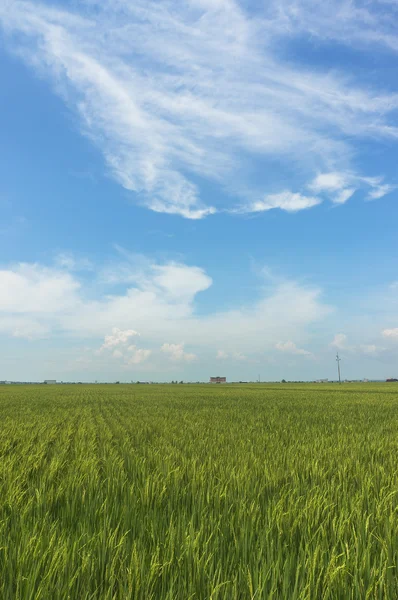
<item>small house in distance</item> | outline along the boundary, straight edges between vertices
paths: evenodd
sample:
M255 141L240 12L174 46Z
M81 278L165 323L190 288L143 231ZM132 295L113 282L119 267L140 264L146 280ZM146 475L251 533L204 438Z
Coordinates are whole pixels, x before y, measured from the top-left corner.
M44 384L55 384L58 382L55 380L44 380Z
M222 383L226 383L226 377L222 377L218 376L216 377L210 377L210 383L214 383L218 384Z

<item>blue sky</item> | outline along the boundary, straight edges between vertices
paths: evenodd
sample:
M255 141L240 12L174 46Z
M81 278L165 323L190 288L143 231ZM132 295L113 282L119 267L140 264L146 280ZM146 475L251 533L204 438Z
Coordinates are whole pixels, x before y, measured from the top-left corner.
M119 380L203 380L218 373L232 379L296 379L335 378L335 351L341 353L344 378L398 376L397 172L398 96L396 72L398 5L394 0L369 2L289 0L251 3L231 0L145 1L28 2L2 0L0 7L0 66L3 84L0 89L0 379Z

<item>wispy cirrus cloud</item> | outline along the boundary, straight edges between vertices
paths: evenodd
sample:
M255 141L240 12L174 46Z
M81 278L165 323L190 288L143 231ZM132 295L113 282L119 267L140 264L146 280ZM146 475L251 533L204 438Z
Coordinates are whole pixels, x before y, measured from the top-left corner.
M272 161L277 157L283 165L284 178L294 180L297 161L309 182L317 173L346 168L355 150L355 141L368 137L398 139L394 113L398 107L398 95L362 84L348 73L320 72L318 68L292 62L279 52L280 44L296 36L326 34L331 39L380 44L380 40L393 50L393 32L386 19L378 18L369 8L338 0L326 6L308 1L273 3L254 15L235 0L218 1L146 0L86 3L80 14L78 4L71 11L48 4L16 0L0 6L0 22L7 34L9 48L51 81L54 88L79 115L82 130L101 150L110 173L140 203L155 211L199 219L221 210L237 207L237 212L258 212L277 207L292 213L321 203L321 197L305 194L305 181L300 187L283 184L281 178L270 178ZM357 188L350 183L336 190L323 187L318 190L337 203L345 203ZM225 192L221 203L208 202L202 188L208 179ZM369 198L380 198L391 190L391 185L381 182L370 186ZM253 170L263 175L255 178L250 175Z
M233 211L239 213L262 212L278 208L287 212L293 213L302 210L314 207L322 202L322 199L311 196L305 196L298 193L293 193L289 191L283 191L283 192L266 196L263 200L259 200L239 208Z
M287 32L309 32L313 37L325 40L334 41L366 50L371 46L376 49L383 47L394 52L398 51L398 42L394 20L398 15L398 6L396 0L377 0L373 2L368 2L361 0L337 0L325 3L318 3L313 0L272 0L268 5L269 17L276 23L282 24Z
M356 191L364 188L367 192L367 199L379 199L396 189L396 185L387 184L383 183L382 177L364 177L352 172L328 172L318 174L308 186L311 191L317 194L326 195L335 204L343 204L348 201Z

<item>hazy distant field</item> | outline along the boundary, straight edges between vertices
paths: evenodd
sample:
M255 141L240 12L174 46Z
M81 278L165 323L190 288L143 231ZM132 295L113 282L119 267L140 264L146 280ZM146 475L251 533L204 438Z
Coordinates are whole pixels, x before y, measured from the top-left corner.
M0 387L0 598L5 600L126 599L159 600L329 599L398 599L398 385L278 385L228 386L62 386Z

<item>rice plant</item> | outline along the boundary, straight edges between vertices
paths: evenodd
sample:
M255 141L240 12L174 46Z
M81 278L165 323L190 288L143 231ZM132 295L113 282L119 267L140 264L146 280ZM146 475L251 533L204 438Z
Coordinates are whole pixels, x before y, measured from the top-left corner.
M211 600L397 599L398 593L398 389L393 385L256 385L232 386L1 386L0 394L0 598L7 600Z

